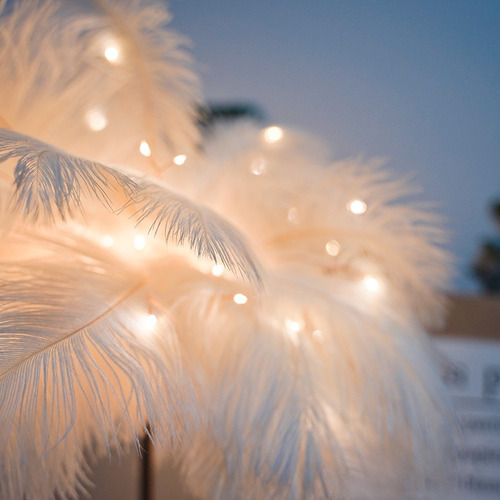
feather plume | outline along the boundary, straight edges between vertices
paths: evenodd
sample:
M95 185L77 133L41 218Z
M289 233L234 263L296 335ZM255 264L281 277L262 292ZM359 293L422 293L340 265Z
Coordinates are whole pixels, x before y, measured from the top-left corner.
M82 208L81 197L83 192L108 205L110 204L109 191L119 188L130 198L136 184L129 178L115 169L84 159L75 157L37 140L6 129L0 129L0 163L13 159L18 159L14 171L15 195L15 206L27 217L35 222L40 219L53 221L56 213L63 219L71 215L75 208Z
M0 17L0 97L2 118L15 130L53 144L74 154L102 162L129 166L153 173L177 154L191 151L198 141L199 136L194 120L199 100L198 79L190 69L190 59L183 47L186 43L184 39L165 27L171 18L162 3L133 0L118 2L80 0L69 5L59 1L33 0L15 3L6 15ZM153 151L150 159L140 155L139 146L144 139ZM104 55L111 46L118 58L110 61Z
M127 444L144 432L147 421L158 442L178 442L198 418L197 404L189 378L183 369L182 358L176 335L163 308L150 300L154 293L146 276L95 245L62 232L53 239L49 236L13 232L4 242L0 267L0 336L3 348L0 353L0 414L2 431L0 441L2 447L0 494L1 498L54 498L55 493L74 497L82 486L85 475L85 451L92 445L96 454ZM23 249L34 248L33 254L14 259L16 247ZM149 320L152 313L156 321L152 325Z
M281 142L270 144L264 140L262 131L253 124L244 123L231 127L219 127L208 140L203 165L193 160L181 168L173 168L164 174L165 181L222 214L243 232L268 267L294 271L308 279L322 280L325 289L336 288L339 282L361 282L366 275L375 275L385 284L393 309L415 316L426 325L438 324L443 314L443 294L450 276L449 256L442 244L447 240L439 219L424 203L413 201L414 187L408 182L395 176L378 161L347 160L328 163L317 140L287 129ZM366 213L353 214L348 203L357 199L366 204ZM326 249L330 242L330 254Z
M195 435L195 439L185 450L183 465L189 487L201 498L226 499L315 499L342 498L399 499L423 489L426 481L446 482L452 442L449 403L442 397L443 389L435 371L426 338L417 326L409 326L385 315L362 313L363 303L356 308L337 297L330 298L320 291L305 287L293 277L278 276L268 285L269 293L264 302L251 298L245 305L235 305L231 298L238 291L249 292L224 281L218 285L200 282L174 306L176 327L182 342L190 342L190 354L198 353L194 359L205 398L208 425Z
M70 155L49 145L7 129L0 129L0 163L13 159L18 159L14 171L15 195L15 207L31 221L53 221L57 213L62 219L72 215L75 209L83 211L82 196L87 198L86 206L89 211L88 201L95 199L111 208L111 196L121 192L118 202L126 205L115 207L116 211L125 211L132 207L138 224L150 222L149 232L156 235L160 231L166 242L172 241L178 245L186 244L200 257L206 257L223 264L227 269L256 283L260 283L259 269L239 232L221 217L209 210L168 189L160 182L145 178L131 172L126 175L120 169Z
M178 245L188 241L190 247L198 257L207 257L214 262L219 263L236 275L248 279L256 286L262 286L261 271L244 240L238 231L221 216L210 210L189 201L184 197L166 189L158 183L137 181L141 188L131 199L130 205L138 207L134 214L140 224L149 220L149 232L155 235L161 235L167 241L174 240Z

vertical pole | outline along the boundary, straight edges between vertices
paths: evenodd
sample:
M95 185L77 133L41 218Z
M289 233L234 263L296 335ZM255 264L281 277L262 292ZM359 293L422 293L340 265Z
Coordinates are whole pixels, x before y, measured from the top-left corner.
M154 483L153 485L154 477L154 464L153 455L154 451L150 437L150 428L148 424L147 429L140 441L140 446L142 455L141 466L141 483L140 500L153 500Z

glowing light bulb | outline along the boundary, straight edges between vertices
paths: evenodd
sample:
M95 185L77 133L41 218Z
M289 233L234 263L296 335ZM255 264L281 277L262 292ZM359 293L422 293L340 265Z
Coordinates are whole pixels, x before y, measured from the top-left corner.
M285 322L285 325L288 332L292 332L296 333L300 331L301 330L301 326L300 322L291 319L287 319Z
M241 293L237 293L233 296L233 300L236 304L241 305L245 304L249 301L248 300L247 296Z
M139 148L141 154L146 157L150 157L152 153L151 150L151 149L147 141L143 140L144 141L141 141Z
M318 329L316 329L312 332L312 336L317 340L321 341L324 339L324 335L322 331Z
M144 320L144 324L148 326L153 327L156 325L158 320L157 319L156 315L152 314L150 314L146 316Z
M111 63L116 63L120 62L120 52L119 48L115 45L108 45L104 50L104 57Z
M150 335L154 331L156 326L158 322L156 315L152 314L147 314L139 316L138 320L140 331L143 335Z
M302 327L301 323L298 321L291 319L287 319L285 322L285 329L288 336L292 343L297 346L298 345L300 341L299 332L301 331Z
M214 264L211 270L212 275L216 277L220 277L224 273L225 267L221 264Z
M367 291L368 291L372 293L378 293L381 289L381 284L379 280L375 277L371 275L366 275L363 279L363 285Z
M300 216L299 209L296 207L291 207L288 211L287 215L287 219L290 223L294 224L298 224L300 221Z
M110 248L114 243L114 238L110 235L103 235L101 239L101 245L106 248Z
M138 250L143 250L146 246L146 238L142 235L136 235L134 238L133 242L133 246Z
M284 134L283 130L281 127L275 126L271 126L267 128L266 128L264 132L264 140L269 143L274 143L282 139Z
M264 159L260 158L255 160L251 163L250 170L254 175L258 176L262 175L266 173L267 169L266 161Z
M174 157L172 161L173 161L173 163L179 166L183 165L186 161L187 160L187 156L183 154L179 154Z
M367 205L363 200L357 199L355 199L350 201L347 205L348 210L350 210L353 214L358 215L364 214L367 210Z
M100 131L107 127L108 121L104 113L100 109L95 108L88 110L85 114L85 120L89 128L94 131Z
M331 240L326 243L325 248L326 252L331 256L334 257L338 255L340 251L340 244L335 240Z

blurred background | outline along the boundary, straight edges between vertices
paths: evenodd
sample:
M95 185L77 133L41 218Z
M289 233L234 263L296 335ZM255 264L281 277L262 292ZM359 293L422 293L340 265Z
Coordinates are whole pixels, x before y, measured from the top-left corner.
M443 215L451 235L449 247L456 258L457 273L453 292L468 294L485 290L473 271L474 261L484 260L484 242L496 248L500 236L493 220L492 204L500 199L500 4L499 0L421 0L417 2L374 0L258 0L246 1L224 0L169 0L173 17L172 27L190 39L206 101L217 106L247 106L268 123L275 123L300 129L322 138L330 148L333 160L351 156L384 157L391 169L402 175L411 174L422 189L419 199L435 202L436 210ZM500 266L500 245L493 259Z

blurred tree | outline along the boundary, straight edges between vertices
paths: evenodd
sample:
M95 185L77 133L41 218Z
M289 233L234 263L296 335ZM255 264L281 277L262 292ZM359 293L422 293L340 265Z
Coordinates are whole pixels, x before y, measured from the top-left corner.
M252 120L258 123L262 123L265 119L265 116L262 110L253 103L235 102L233 103L212 103L207 106L200 109L199 112L198 122L204 131L209 132L215 124L223 121L230 122L243 118Z
M473 266L474 275L480 283L485 292L491 294L496 294L500 293L500 200L491 204L490 213L492 218L497 232L496 236L484 241L481 246L474 261Z

